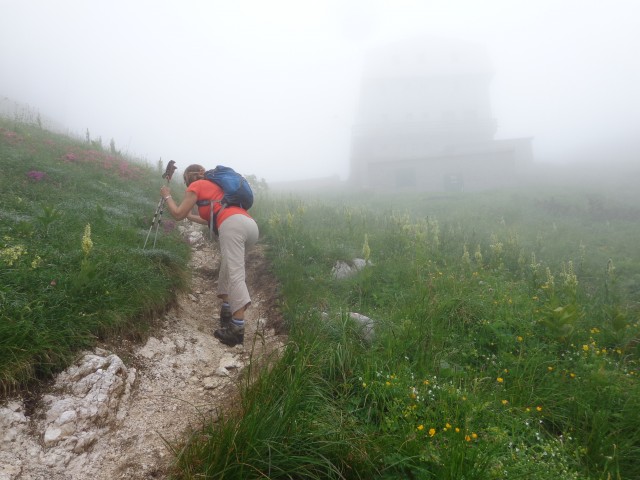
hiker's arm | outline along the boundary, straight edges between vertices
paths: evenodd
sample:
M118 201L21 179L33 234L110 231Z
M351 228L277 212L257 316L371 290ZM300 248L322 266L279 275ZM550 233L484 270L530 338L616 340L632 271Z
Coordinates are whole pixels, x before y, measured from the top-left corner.
M197 197L195 193L191 191L185 192L185 197L179 205L173 200L169 187L163 186L161 189L161 194L164 199L167 208L172 217L176 220L180 220L187 218L197 201Z

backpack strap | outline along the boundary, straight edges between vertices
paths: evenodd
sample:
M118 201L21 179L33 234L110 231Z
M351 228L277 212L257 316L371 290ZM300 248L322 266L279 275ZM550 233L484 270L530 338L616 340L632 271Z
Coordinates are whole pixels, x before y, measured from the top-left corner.
M210 239L213 240L213 235L218 236L218 231L216 226L216 222L217 216L227 206L226 203L221 200L212 200L197 200L196 205L200 207L208 205L210 206L210 216L208 224L209 224ZM218 212L214 213L214 203L220 203L221 207Z
M219 233L216 225L217 221L217 215L221 213L225 208L226 204L220 200L215 200L210 200L198 201L199 206L203 206L209 203L210 207L209 230L210 236L210 240L213 240L214 233L217 237ZM214 214L214 206L215 202L221 204L221 208ZM200 202L205 202L201 205Z

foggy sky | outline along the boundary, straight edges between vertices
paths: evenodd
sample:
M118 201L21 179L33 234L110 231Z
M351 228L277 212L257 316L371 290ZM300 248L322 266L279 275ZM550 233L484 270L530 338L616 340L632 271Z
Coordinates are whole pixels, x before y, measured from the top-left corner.
M637 144L640 131L640 33L640 0L432 0L251 0L148 0L0 0L0 96L29 104L83 138L87 128L93 138L100 136L107 147L112 137L119 150L151 161L174 159L181 169L191 163L230 165L240 171L274 181L338 175L346 179L349 169L350 131L353 125L365 51L370 47L413 36L425 35L473 41L486 47L493 66L492 105L498 124L497 138L533 137L534 158L543 161L568 162L612 145Z

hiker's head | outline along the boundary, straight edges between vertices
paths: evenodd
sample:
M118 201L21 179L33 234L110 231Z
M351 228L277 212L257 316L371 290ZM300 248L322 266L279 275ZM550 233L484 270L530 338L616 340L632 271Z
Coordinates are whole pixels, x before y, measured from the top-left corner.
M186 186L189 186L193 181L204 178L205 169L203 166L196 164L192 164L187 167L184 172L183 175L184 182Z

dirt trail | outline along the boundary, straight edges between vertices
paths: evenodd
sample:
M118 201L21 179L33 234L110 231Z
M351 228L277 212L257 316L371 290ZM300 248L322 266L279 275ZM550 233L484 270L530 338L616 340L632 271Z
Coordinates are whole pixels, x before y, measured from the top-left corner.
M276 334L280 327L280 318L275 307L276 283L269 274L261 245L256 246L247 256L247 280L254 304L248 311L244 346L226 347L213 337L220 305L215 295L219 255L216 245L206 240L196 226L181 226L193 246L191 291L178 297L177 306L164 315L144 345L105 345L79 358L76 365L61 374L33 408L19 398L0 405L0 480L69 480L166 479L172 456L165 441L175 442L210 419L232 402L238 391L237 384L249 363L256 365L280 351L286 338Z

